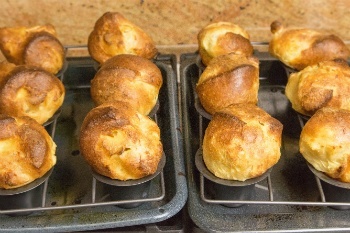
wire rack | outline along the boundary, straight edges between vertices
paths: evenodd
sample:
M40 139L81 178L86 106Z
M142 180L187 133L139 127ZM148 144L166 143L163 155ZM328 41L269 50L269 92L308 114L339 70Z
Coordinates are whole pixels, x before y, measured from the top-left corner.
M268 192L269 199L264 201L250 200L224 200L208 198L206 195L207 191L206 190L205 181L204 183L205 177L200 173L200 196L203 201L207 203L214 204L245 204L268 205L286 205L309 206L343 206L341 207L350 206L350 202L332 202L326 201L325 195L322 186L320 178L314 175L320 197L320 201L280 201L274 200L274 194L271 175L266 176L266 185L256 184L255 185L256 188L264 190ZM200 127L199 125L201 139L205 130L203 128L203 116L200 115L199 117ZM298 118L303 128L304 123L302 118L298 114ZM202 142L202 140L199 141Z
M189 194L188 204L189 208L189 215L200 228L210 232L228 231L233 232L284 232L289 231L306 232L319 230L332 232L350 230L347 220L350 215L349 211L350 203L346 201L327 201L324 184L310 169L306 161L301 155L298 148L299 135L304 124L304 119L294 111L284 93L285 85L287 81L288 70L277 60L266 53L256 51L255 55L260 59L260 77L259 100L258 105L280 121L284 125L280 160L272 169L265 179L255 184L254 193L251 199L220 199L213 194L211 182L197 168L195 162L196 155L201 148L203 135L211 117L199 110L199 105L195 90L196 83L202 71L202 67L198 63L198 53L184 54L181 59L181 82L182 94L181 98L183 110L182 114L184 137L187 138L185 145L188 176Z
M96 72L95 62L89 57L77 57L67 58L67 68L59 77L64 83L66 90L65 101L58 117L45 127L56 143L57 147L56 154L57 162L49 179L43 183L41 207L0 210L0 217L1 231L35 231L39 229L47 232L66 231L75 231L122 227L154 223L166 220L175 215L182 209L186 202L187 196L187 189L182 152L181 136L178 130L179 126L178 111L177 86L175 74L176 64L175 56L161 53L154 61L161 71L163 78L163 84L159 96L159 100L151 117L160 127L164 153L166 159L164 167L157 176L152 179L148 195L136 199L127 194L121 199L113 200L106 190L103 184L92 175L91 169L84 161L79 152L78 135L80 125L84 116L94 105L89 92L90 82Z

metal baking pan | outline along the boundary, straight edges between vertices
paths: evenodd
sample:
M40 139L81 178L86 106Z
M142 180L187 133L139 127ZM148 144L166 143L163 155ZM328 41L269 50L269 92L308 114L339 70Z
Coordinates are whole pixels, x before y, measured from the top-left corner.
M135 226L148 225L152 229L162 229L151 223L161 223L178 214L185 204L188 195L183 156L183 139L179 130L180 126L178 103L178 95L175 70L176 64L176 59L174 55L160 54L154 61L161 71L163 76L163 83L159 96L159 108L154 117L161 131L161 137L166 161L163 171L152 181L148 198L136 200L140 204L133 208L123 208L123 204L133 204L135 200L129 200L127 193L124 200L116 201L111 201L102 188L103 187L92 175L90 168L79 153L78 141L80 125L87 112L94 106L89 93L90 81L96 73L93 60L89 57L81 57L67 58L68 67L62 77L66 90L66 96L60 115L53 125L52 134L57 145L57 162L44 190L44 199L42 207L29 209L0 210L0 232L66 232L105 229L119 229L125 227ZM19 214L31 210L31 214L23 216Z
M196 94L194 88L201 71L198 64L198 53L183 54L180 59L180 72L182 121L189 194L187 204L189 216L199 229L208 232L313 232L326 231L330 232L343 231L350 231L350 210L337 210L331 207L342 205L349 206L350 203L335 203L324 200L323 191L318 178L314 176L299 151L298 143L302 125L298 116L291 108L290 104L284 93L284 87L287 81L287 71L280 61L276 60L266 52L255 51L255 55L260 59L260 77L259 100L258 105L283 123L284 127L283 132L282 153L280 161L275 165L266 179L256 184L252 200L217 200L210 196L210 191L206 183L206 178L197 171L195 164L195 156L201 144L202 136L209 121L196 110ZM229 206L233 204L244 204L237 208Z

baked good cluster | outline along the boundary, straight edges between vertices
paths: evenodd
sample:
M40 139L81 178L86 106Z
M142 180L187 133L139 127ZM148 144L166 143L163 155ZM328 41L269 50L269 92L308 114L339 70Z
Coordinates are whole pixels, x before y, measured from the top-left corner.
M350 128L348 121L350 114L350 94L349 90L350 78L350 68L348 62L350 51L346 44L336 35L317 31L313 29L285 27L280 22L276 21L271 24L272 38L269 49L270 53L277 58L286 66L289 68L288 76L288 80L285 91L286 96L290 100L292 107L299 115L303 117L305 126L302 129L299 143L300 151L307 162L317 170L324 173L333 179L345 182L350 182L350 173L349 154L347 145L350 141Z
M249 40L249 34L241 27L229 22L217 22L204 27L198 34L198 49L200 74L196 87L196 93L201 106L212 117L205 131L203 141L203 159L208 169L219 178L243 181L258 176L278 162L280 155L280 148L282 125L276 119L266 116L265 112L257 106L259 85L259 61L255 56ZM304 120L299 142L300 152L306 160L317 170L323 172L332 178L349 183L350 171L348 142L350 142L350 125L348 119L350 115L350 68L347 60L350 55L350 50L341 38L333 34L329 34L312 29L287 27L279 21L273 21L270 26L272 35L269 43L268 52L284 66L288 79L285 88L285 94L291 104L292 109Z
M21 26L0 28L0 49L5 58L0 64L0 129L1 133L0 148L0 189L12 189L24 186L42 177L52 169L56 163L56 145L45 126L53 122L58 116L65 97L65 88L59 74L64 70L65 58L65 49L60 41L53 25L48 24L29 27Z
M152 115L157 107L159 94L163 81L162 73L153 60L158 52L154 43L149 35L118 12L105 12L96 22L87 40L87 47L92 59L98 64L97 72L91 83L91 97L95 105L83 120L79 135L79 142L81 154L94 171L110 179L127 180L139 179L155 173L163 154L160 130ZM43 176L56 165L56 145L47 126L58 118L66 93L61 74L67 69L66 60L66 50L60 41L54 26L50 24L27 27L21 26L0 28L0 49L6 59L0 63L0 129L1 133L0 148L0 189L12 189L24 186Z
M159 93L163 82L161 71L152 60L158 53L152 38L140 28L117 12L107 12L98 19L88 39L88 49L91 56L100 66L91 82L90 94L96 106L87 114L82 124L79 141L81 154L94 171L108 178L120 180L136 180L155 173L163 154L163 148L161 140L160 130L156 122L149 115L157 105Z
M259 76L259 60L254 54L253 48L248 32L242 27L230 22L217 22L205 26L198 34L198 49L200 60L199 67L203 67L195 87L195 91L202 109L212 116L203 136L202 149L202 155L204 163L210 172L219 178L229 180L244 181L262 176L279 161L281 154L280 150L282 138L283 124L270 115L263 109L258 106Z

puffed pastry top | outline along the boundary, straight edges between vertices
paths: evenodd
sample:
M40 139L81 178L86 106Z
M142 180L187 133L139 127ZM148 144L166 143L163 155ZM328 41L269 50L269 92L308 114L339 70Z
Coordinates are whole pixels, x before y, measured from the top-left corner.
M155 173L163 153L163 149L160 137L160 130L157 124L148 117L139 113L127 102L117 101L111 103L103 104L91 110L85 118L82 124L79 141L81 152L84 158L94 171L111 179L124 180L130 180L139 179Z
M323 61L338 59L342 59L346 60L350 55L350 50L338 36L331 34L326 34L312 29L302 28L295 29L293 28L285 28L280 21L274 21L271 25L272 38L269 45L269 52L286 65L297 70L301 70L308 66L316 64Z
M281 154L280 150L282 138L282 132L283 126L279 121L257 106L253 104L245 103L233 104L215 113L206 130L203 140L203 159L206 166L214 175L222 179L243 181L260 176L264 173L279 161Z
M302 130L299 143L300 151L304 158L317 170L326 174L330 177L345 182L350 182L350 154L349 150L350 146L350 111L343 109L326 107L319 110L307 121Z
M204 109L211 114L213 114L217 111L233 103L251 103L256 104L258 100L259 78L259 62L257 58L253 56L247 56L239 54L231 53L218 56L211 60L211 61L200 76L196 86L196 92L201 103Z
M153 59L158 52L152 39L145 31L131 22L118 12L106 12L95 23L93 31L90 34L88 38L88 49L92 58L101 64L113 56L121 54L134 54L149 59Z
M92 98L95 104L98 105L108 102L121 101L129 102L136 110L145 115L148 115L157 103L159 92L163 82L162 74L159 68L151 61L145 58L136 55L126 54L120 54L108 59L100 68L91 81L91 88L90 90Z
M30 27L6 27L0 28L0 49L8 61L17 65L27 65L39 67L53 74L57 74L62 68L65 61L65 51L64 47L59 40L54 26L50 24L46 24L46 25Z
M56 163L56 158L55 154L56 150L56 145L44 127L29 117L11 117L0 113L0 188L7 189L17 188L25 185L45 175Z
M241 54L242 55L249 56L253 54L253 47L250 42L250 37L246 30L240 26L236 24L229 22L217 22L208 25L201 29L197 36L198 42L199 52L202 62L205 66L209 64L210 60L220 55L231 53Z
M26 65L19 65L17 66L11 63L3 62L0 65L0 113L7 114L13 116L28 116L34 119L39 123L42 124L49 120L58 110L62 106L65 95L65 88L61 80L52 74L40 68Z
M317 110L323 107L328 107L341 108L350 110L350 68L346 61L340 60L335 61L327 61L321 62L315 65L309 66L300 71L290 75L286 86L285 93L287 97L290 101L293 109L302 114L309 116L313 115Z

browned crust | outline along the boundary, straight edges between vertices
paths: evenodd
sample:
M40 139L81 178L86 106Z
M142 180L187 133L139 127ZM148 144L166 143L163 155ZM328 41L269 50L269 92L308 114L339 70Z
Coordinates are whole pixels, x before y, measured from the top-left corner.
M323 171L332 178L345 182L350 182L350 152L346 149L350 143L350 114L349 110L325 107L317 111L308 121L303 128L300 137L300 151L305 158L312 163L312 165L317 166L317 164L324 164L327 169ZM315 162L308 159L310 156ZM313 152L310 148L315 148ZM335 165L340 162L342 162L338 165ZM339 158L343 158L340 161Z
M280 31L284 28L281 22L277 20L276 20L272 22L270 26L270 29L271 33L275 34L276 33L279 31Z
M208 53L207 49L202 46L199 47L199 53L201 57L203 64L207 66L214 57L224 54L232 53L248 55L252 55L253 53L253 47L251 44L249 39L245 38L241 35L230 32L229 32L217 38L217 44L215 45L219 47L220 48L216 51L217 55L213 56Z
M6 114L14 116L25 116L26 112L22 108L22 102L18 102L15 97L20 89L25 89L29 94L27 102L34 107L38 108L46 99L49 91L53 90L57 90L56 95L52 97L52 104L45 110L52 111L52 116L57 109L62 105L63 100L62 96L65 96L65 89L61 81L51 73L36 67L32 67L24 65L20 65L9 70L9 73L0 75L0 112ZM47 119L43 122L36 119L40 124L44 123ZM45 111L44 109L39 111Z
M202 74L197 84L196 89L199 99L204 109L211 114L233 103L250 103L257 104L259 81L259 74L258 61L253 57L248 57L232 54L218 56L213 60Z
M318 38L315 38L315 41L313 41L309 48L303 51L300 58L294 61L294 66L297 70L301 70L310 65L320 63L318 62L330 60L341 59L347 60L350 54L349 50L343 41L338 37L334 35L323 35Z
M159 68L151 61L142 57L136 55L126 54L122 54L114 57L105 62L101 68L101 69L122 68L130 70L134 72L136 76L140 78L144 82L152 85L158 88L162 86L163 81L161 72Z
M157 50L151 37L148 35L140 28L125 18L124 16L117 12L106 12L95 23L93 31L90 34L88 38L88 49L91 57L101 64L113 56L120 54L131 54L138 55L145 58L150 59L154 58L158 51ZM133 31L135 37L129 39L124 32L125 28ZM131 46L128 42L128 40L135 40Z
M231 53L240 54L247 56L253 55L253 47L250 42L248 33L246 33L244 29L232 23L228 22L216 22L208 25L200 30L197 36L199 46L198 50L202 61L205 66L209 64L212 59L218 56ZM208 43L209 48L205 45L209 40L212 43ZM212 34L215 34L215 39L213 38ZM209 37L212 36L212 38Z
M327 107L350 109L350 91L349 87L350 83L350 68L346 62L342 60L337 60L335 61L324 61L306 68L291 75L286 86L286 95L291 102L293 107L297 112L311 116L320 108Z
M198 85L196 90L201 103L206 111L212 114L222 108L234 103L239 103L243 102L257 104L257 91L253 88L256 83L257 82L255 78L248 78L258 76L258 72L256 68L250 65L243 65L234 69L234 70L223 73L215 77L208 79L199 85Z
M55 74L62 68L65 54L64 48L58 39L55 29L50 23L42 26L28 27L6 27L0 28L0 49L8 61L17 65L21 65L29 63L45 69Z
M203 142L203 158L208 168L213 174L225 179L232 179L229 177L239 177L241 181L259 176L262 174L279 160L280 154L281 137L283 126L280 122L255 105L253 104L233 104L215 113L206 130ZM226 171L224 175L222 171Z
M99 105L108 102L119 100L127 101L135 107L141 113L147 115L154 107L158 98L159 91L162 85L163 81L162 75L160 70L154 63L147 59L135 55L121 54L110 59L103 64L91 82L91 95L96 105Z
M284 64L297 70L302 70L308 66L316 64L322 61L326 61L330 60L339 59L347 60L350 55L350 50L342 40L337 36L333 34L325 34L312 29L300 28L296 29L292 28L284 28L281 22L275 20L271 25L271 31L273 35L269 45L269 52L283 62ZM304 49L300 51L300 53L294 55L290 54L291 48L294 48L292 52L298 51L299 44L307 44Z
M49 72L53 74L57 74L62 68L64 63L65 55L65 50L63 46L59 40L51 34L46 32L40 32L34 34L29 38L26 46L23 52L23 64L25 64L33 66L40 67Z
M162 155L162 145L160 141L160 132L158 126L150 119L145 116L138 114L127 102L115 101L117 102L101 105L93 109L88 113L83 122L79 141L80 145L80 149L84 157L91 167L98 173L113 179L127 180L128 179L137 179L152 174L156 171L159 162ZM113 148L109 148L105 146L102 137L108 135L112 136L115 132L126 135L126 141L116 139ZM123 170L120 175L114 170L121 166ZM139 150L144 151L141 156ZM117 155L118 161L114 159Z
M12 144L7 144L7 146L11 145L11 148L4 148L4 151L8 151L12 154L0 154L1 159L0 164L0 187L7 189L19 187L31 182L36 179L42 176L54 166L56 162L55 155L51 153L55 150L55 145L45 128L29 117L22 117L14 118L0 113L0 145L3 141L11 139L17 141L18 145ZM21 157L20 152L24 153L25 157Z
M312 88L314 87L310 88L309 92L302 96L301 101L301 105L303 109L307 112L312 115L314 113L319 109L327 105L328 102L332 99L333 95L333 90L326 89Z

